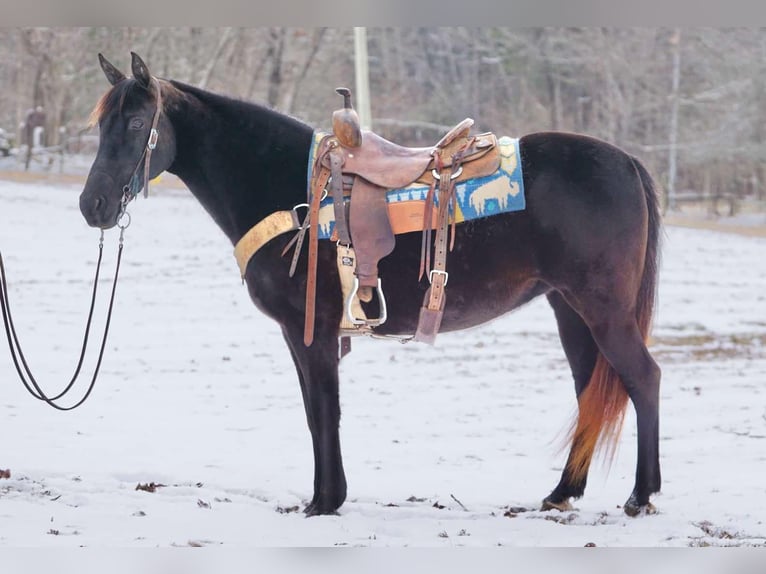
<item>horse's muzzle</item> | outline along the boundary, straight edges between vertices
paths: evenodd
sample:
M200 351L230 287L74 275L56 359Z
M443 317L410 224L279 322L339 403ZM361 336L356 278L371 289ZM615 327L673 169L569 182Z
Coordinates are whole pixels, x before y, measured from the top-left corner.
M104 229L112 228L116 223L119 213L120 202L119 195L115 194L116 182L107 172L96 171L89 174L85 187L80 197L80 210L89 226Z

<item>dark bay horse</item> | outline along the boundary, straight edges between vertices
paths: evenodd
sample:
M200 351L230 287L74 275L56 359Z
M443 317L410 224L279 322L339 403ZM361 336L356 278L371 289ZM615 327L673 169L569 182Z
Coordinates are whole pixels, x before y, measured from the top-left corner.
M639 161L617 148L591 137L562 133L533 133L520 138L520 150L527 209L459 223L454 250L448 254L449 294L441 331L454 331L487 322L543 294L553 308L565 354L571 366L580 411L571 433L571 450L559 483L543 501L543 509L569 509L571 499L583 495L592 456L601 447L613 452L629 398L637 413L638 446L635 485L623 509L631 516L655 512L649 497L661 487L658 445L660 370L645 346L655 299L660 222L657 193L651 178ZM132 77L126 77L99 55L101 66L112 86L96 106L93 117L100 127L100 146L80 199L80 208L89 226L106 229L116 225L130 180L143 177L147 143L153 123L159 134L150 162L149 178L166 170L179 176L234 245L252 226L270 214L306 202L308 160L313 128L265 107L224 97L176 81L155 79L140 58L133 53ZM244 274L249 293L257 308L279 323L297 370L314 452L314 494L305 512L310 515L334 513L345 502L347 488L339 437L339 324L342 312L335 242L320 240L314 344L303 344L307 258L304 248L294 277L289 277L290 257L281 253L294 234L288 232L271 240L251 258ZM387 322L376 329L379 334L413 335L428 280L417 281L421 240L419 232L398 235L394 252L381 261L379 270L389 301Z

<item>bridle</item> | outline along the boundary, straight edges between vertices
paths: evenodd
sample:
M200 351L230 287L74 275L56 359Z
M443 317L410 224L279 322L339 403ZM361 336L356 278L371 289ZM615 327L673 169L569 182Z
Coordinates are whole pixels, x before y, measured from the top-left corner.
M156 106L147 143L143 150L142 154L139 158L133 171L128 183L122 187L123 195L121 201L121 210L118 221L125 212L128 203L137 197L141 190L143 182L144 197L148 197L149 185L149 178L151 155L157 144L159 133L157 128L162 109L162 98L160 85L158 79L152 76L152 83L155 89L157 95L156 102ZM140 177L140 168L143 161L144 166L143 181Z
M143 186L145 197L148 196L150 163L152 152L156 147L159 134L157 128L162 108L162 101L159 81L152 76L157 95L157 106L153 118L148 141L127 185L123 187L123 194L116 224L120 231L118 253L105 326L97 362L89 385L82 398L72 405L63 407L56 403L70 391L79 376L87 348L95 303L98 282L103 252L104 230L100 231L99 251L92 291L90 307L78 363L70 381L61 392L52 397L47 396L36 381L30 369L20 346L10 310L5 269L1 252L0 256L0 308L2 312L3 321L13 362L18 375L26 389L33 397L60 411L70 411L82 405L91 393L100 370L110 325L124 243L124 233L131 221L127 206L141 191L140 170L141 162L144 162Z

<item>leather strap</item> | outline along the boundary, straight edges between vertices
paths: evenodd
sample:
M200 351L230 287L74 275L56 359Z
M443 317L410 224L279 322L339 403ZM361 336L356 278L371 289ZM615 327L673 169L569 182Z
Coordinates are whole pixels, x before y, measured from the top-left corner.
M433 271L437 272L430 275L431 283L430 296L426 307L431 310L438 310L442 308L442 299L446 282L446 263L450 205L452 192L454 188L453 183L449 178L452 172L452 168L448 167L440 173L439 197L438 224L435 242Z
M435 244L434 267L429 273L430 286L425 295L423 305L420 311L414 340L430 344L434 344L436 336L440 328L446 301L445 287L447 280L446 268L447 238L449 223L449 207L453 185L449 178L451 174L451 167L446 167L441 171L439 185L439 204ZM426 245L427 261L430 254L430 242Z
M161 88L158 79L152 76L151 80L157 94L156 108L153 116L150 133L141 155L136 164L127 185L123 186L123 205L125 205L137 197L141 190L142 184L144 191L144 197L148 197L150 168L151 155L157 144L159 136L157 129L162 108L162 101ZM143 172L143 180L141 180L139 175L142 162L144 167Z
M256 252L270 240L279 235L299 228L300 224L294 210L289 211L279 211L271 214L262 220L247 232L235 245L234 252L240 271L241 276L244 280L246 268L249 261Z
M340 339L340 359L344 358L347 355L351 352L351 340L350 336L341 336Z
M295 247L288 274L291 279L294 276L300 256L306 233L308 230L310 215L308 209L304 221L300 225L298 232L293 238L285 247L281 255L284 257L289 251L293 244Z
M331 178L329 191L332 196L333 200L335 220L335 231L339 241L345 245L350 245L351 241L346 218L346 212L343 191L343 178L341 169L344 162L343 152L337 147L329 150L329 157Z
M431 223L433 216L434 196L438 180L434 177L427 194L424 207L422 232L421 251L421 258L418 281L421 280L425 271L430 268L431 244L431 239L433 226ZM441 157L437 154L434 154L434 162L438 171L442 171ZM437 227L439 221L437 216Z
M431 285L426 294L419 318L415 336L415 340L433 344L441 324L446 298L445 289L447 281L446 264L450 223L450 217L452 213L453 234L449 249L454 245L454 218L455 184L451 177L453 173L458 173L465 151L473 141L470 137L464 146L452 155L452 162L443 162L441 156L442 150L438 150L434 155L435 165L444 167L439 171L439 182L438 186L439 200L433 269L429 273L429 278ZM427 269L430 245L425 245Z
M463 161L468 150L475 139L475 138L469 138L464 147L458 150L452 157L452 172L454 173L463 166ZM451 193L450 198L453 207L452 209L451 236L449 250L453 251L454 247L456 230L456 213L455 183L451 183Z
M315 314L318 249L318 215L323 193L330 176L330 170L322 165L321 161L324 155L337 145L337 141L326 139L320 145L320 151L314 171L315 176L310 189L309 232L308 265L306 291L306 303L304 333L304 345L309 346L313 343L314 333ZM317 171L316 165L321 165Z
M158 136L157 128L162 108L162 101L161 88L159 82L156 77L152 76L152 81L157 93L156 111L153 117L149 138L147 142L144 166L144 198L148 197L149 187L149 183L150 161L152 153L157 144Z

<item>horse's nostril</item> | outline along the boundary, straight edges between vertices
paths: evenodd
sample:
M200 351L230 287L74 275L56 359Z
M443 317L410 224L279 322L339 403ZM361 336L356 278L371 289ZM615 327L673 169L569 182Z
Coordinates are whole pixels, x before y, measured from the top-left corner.
M95 197L94 205L94 209L96 212L100 211L105 204L105 200L102 195L101 197L100 195Z

